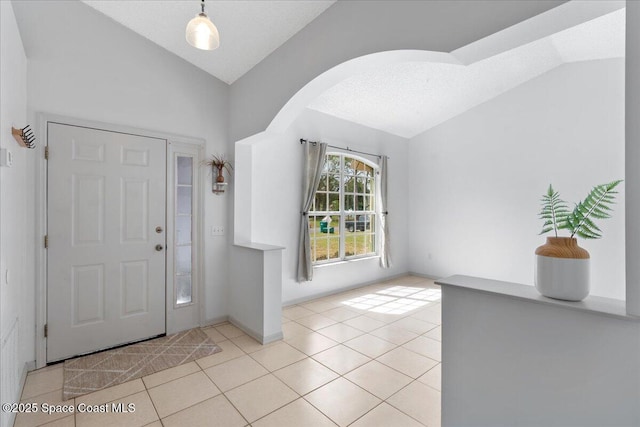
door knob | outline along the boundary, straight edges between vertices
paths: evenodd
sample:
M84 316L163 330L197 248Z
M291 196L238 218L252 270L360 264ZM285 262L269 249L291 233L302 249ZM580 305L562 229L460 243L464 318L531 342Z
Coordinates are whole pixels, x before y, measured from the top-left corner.
M161 226L159 226L155 228L156 233L162 233L163 229Z
M161 251L163 250L163 246L161 244L157 244L155 247L156 252L157 251Z

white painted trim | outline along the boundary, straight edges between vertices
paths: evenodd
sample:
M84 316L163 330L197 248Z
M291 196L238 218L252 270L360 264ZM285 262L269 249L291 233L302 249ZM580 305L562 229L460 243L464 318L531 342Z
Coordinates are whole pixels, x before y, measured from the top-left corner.
M36 285L35 294L36 335L35 340L36 360L35 367L40 368L46 366L46 339L43 333L47 317L46 303L47 299L47 287L46 278L47 254L43 244L43 239L47 232L47 164L44 158L44 149L48 144L47 126L49 122L104 130L161 139L165 140L169 143L196 145L203 154L206 143L204 139L181 135L136 128L128 126L81 119L41 112L36 114L39 140L43 143L36 148L39 152L35 170L36 175L35 180L35 243L36 247L35 274ZM206 279L204 273L203 264L200 259L198 266L199 287L202 287ZM199 221L203 221L203 196L202 191L198 189ZM199 310L199 317L202 321L204 314L204 306L200 303ZM201 256L203 255L202 238L198 247ZM201 189L205 188L203 179L201 179ZM202 288L198 292L203 295Z
M203 203L204 173L200 167L204 154L204 146L197 146L182 142L176 142L169 140L167 150L167 271L166 305L167 313L167 334L173 333L203 325L203 315L205 308L204 302L203 253L203 229L202 225L204 217ZM192 240L192 286L192 303L181 306L175 305L175 297L176 283L174 282L175 246L174 236L175 232L175 217L169 217L169 212L175 212L175 202L174 191L176 178L174 164L176 157L181 155L193 157L193 184L192 191L194 195L192 218L193 235ZM188 325L184 323L189 316L196 320ZM195 309L197 313L186 315L185 311ZM170 318L175 320L173 325L169 323ZM168 315L172 311L172 316Z
M47 164L44 158L44 148L48 145L47 130L48 115L41 113L36 114L37 126L40 134L39 138L42 143L35 148L38 152L35 166L35 199L34 203L35 255L35 302L35 343L36 369L46 366L46 339L44 335L44 326L47 320L46 301L46 270L47 260L46 251L43 244L43 239L47 232L47 195L46 191L47 185Z

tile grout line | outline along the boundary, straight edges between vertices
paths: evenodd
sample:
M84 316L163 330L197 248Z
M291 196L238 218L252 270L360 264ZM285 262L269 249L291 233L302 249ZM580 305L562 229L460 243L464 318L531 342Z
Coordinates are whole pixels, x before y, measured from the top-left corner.
M400 389L395 393L390 396L386 399L385 400L386 403L402 413L413 419L417 421L421 424L426 425L401 409L394 405L390 402L387 400L399 393L403 390L407 388L414 383L417 382L428 387L426 384L422 384L421 382L416 379L415 379L409 383L405 386Z
M302 396L290 387L283 381L281 380L270 372L270 374L274 376L276 380L280 381L284 386L288 388L298 397L291 401L290 401L266 414L263 416L255 420L248 424L252 424L270 415L275 412L296 401L301 398L302 398ZM241 414L242 415L242 413L237 409ZM246 417L243 416L246 420Z

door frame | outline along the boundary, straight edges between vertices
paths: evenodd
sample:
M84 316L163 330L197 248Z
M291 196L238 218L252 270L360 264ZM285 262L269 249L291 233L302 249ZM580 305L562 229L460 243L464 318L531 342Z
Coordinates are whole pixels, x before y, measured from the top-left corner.
M169 169L172 164L174 146L190 147L197 152L197 160L203 160L206 142L204 139L102 122L75 118L47 113L36 113L36 119L41 143L36 147L35 182L35 258L34 262L35 274L36 368L46 367L46 339L44 335L44 328L47 321L47 251L44 247L44 237L47 233L47 162L44 157L45 148L48 144L48 123L52 122L61 124L162 139L167 140L167 161L165 169L165 178L169 179L173 174ZM194 224L194 247L197 252L194 262L195 275L198 279L194 288L194 294L197 299L193 306L197 311L198 326L203 325L204 307L204 285L205 279L202 259L204 246L201 238L204 216L203 189L205 185L206 174L195 164L197 188L194 187L197 219ZM173 308L172 300L174 288L173 277L166 276L165 332L175 331L177 326L172 323L176 317L168 311ZM174 222L174 214L167 197L167 224ZM168 263L174 260L174 248L167 246L166 257ZM173 191L173 184L167 181L166 192Z

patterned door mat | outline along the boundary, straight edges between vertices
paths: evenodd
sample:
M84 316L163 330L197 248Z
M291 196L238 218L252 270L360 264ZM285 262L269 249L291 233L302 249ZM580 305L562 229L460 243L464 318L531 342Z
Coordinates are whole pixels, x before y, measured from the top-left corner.
M113 386L198 359L222 351L201 329L197 328L175 334L151 340L64 361L64 374L63 399L65 400Z

